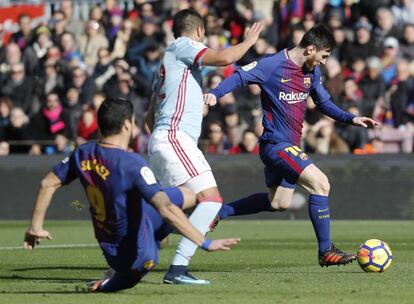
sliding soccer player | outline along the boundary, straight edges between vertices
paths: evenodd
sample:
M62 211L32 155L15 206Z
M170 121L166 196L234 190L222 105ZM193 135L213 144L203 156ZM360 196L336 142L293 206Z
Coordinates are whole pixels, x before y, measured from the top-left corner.
M110 267L115 271L111 276L102 280L95 281L90 284L90 291L99 292L112 292L133 287L152 269L157 265L159 258L159 242L173 229L166 221L197 245L208 251L227 250L233 245L238 243L239 239L208 240L190 223L181 209L189 208L195 204L195 195L191 190L183 188L161 188L152 171L141 156L127 151L135 121L132 103L128 100L107 98L98 109L98 126L103 137L98 141L87 143L80 146L66 159L56 166L42 181L33 212L31 224L25 235L24 248L33 249L38 240L43 238L51 239L51 235L43 227L45 215L55 191L62 186L79 179L84 188L90 204L90 210L96 238Z

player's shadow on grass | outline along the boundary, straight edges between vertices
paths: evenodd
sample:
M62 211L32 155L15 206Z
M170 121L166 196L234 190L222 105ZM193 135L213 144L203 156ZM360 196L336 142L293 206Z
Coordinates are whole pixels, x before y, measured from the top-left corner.
M0 291L0 294L84 294L87 292L78 291L74 290L76 291L20 291L22 292L16 291L10 291L12 292L4 291Z
M69 266L41 266L37 267L33 267L21 268L11 269L11 271L22 272L26 271L41 270L84 270L99 271L103 271L109 269L106 267L100 267L80 266L75 266L77 267Z
M44 277L26 276L12 275L10 276L0 276L0 280L4 280L17 281L21 280L24 281L28 280L33 281L46 281L49 283L72 283L79 282L79 283L91 281L97 279L95 278L77 278L57 277Z

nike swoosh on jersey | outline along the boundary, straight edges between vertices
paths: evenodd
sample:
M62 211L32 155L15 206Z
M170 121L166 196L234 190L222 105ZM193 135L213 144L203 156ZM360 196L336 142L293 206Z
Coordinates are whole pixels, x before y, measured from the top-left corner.
M292 80L291 78L287 79L281 78L281 83L286 83Z
M327 209L318 209L318 211L319 213L329 211L329 208L325 208Z
M303 100L296 100L294 101L287 101L288 104L293 104L305 101Z

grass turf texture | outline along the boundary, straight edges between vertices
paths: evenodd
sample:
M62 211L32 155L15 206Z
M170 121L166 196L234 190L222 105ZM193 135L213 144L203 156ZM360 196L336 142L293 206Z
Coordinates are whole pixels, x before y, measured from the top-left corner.
M112 294L88 294L77 291L85 282L100 277L106 265L98 247L64 248L46 248L29 251L4 248L20 246L27 223L4 221L0 223L1 236L0 241L0 304L13 303L159 303L177 304L190 303L340 303L413 303L414 261L414 222L404 221L333 221L333 238L338 247L355 253L360 243L371 238L379 238L389 243L393 252L394 260L389 270L383 274L364 273L356 262L348 266L321 268L316 261L316 244L311 224L307 221L223 221L211 236L215 238L227 236L242 236L242 243L229 252L209 253L198 251L191 264L192 271L199 277L211 280L211 286L173 286L160 283L180 237L173 234L167 247L161 251L160 264L138 285L132 289ZM90 222L49 221L46 227L54 237L53 241L43 241L41 245L76 244L95 244Z

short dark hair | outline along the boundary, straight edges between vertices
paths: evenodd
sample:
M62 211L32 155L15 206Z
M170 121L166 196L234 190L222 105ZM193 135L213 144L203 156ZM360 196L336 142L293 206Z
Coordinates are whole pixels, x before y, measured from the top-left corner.
M197 29L197 27L204 27L204 23L202 18L200 14L195 11L191 9L185 9L176 13L173 20L173 33L175 38L181 37L183 33L189 33Z
M305 33L302 39L299 44L300 48L305 48L311 45L315 45L316 49L319 51L324 49L328 49L332 50L335 47L336 43L335 39L333 35L327 26L321 23L319 23Z
M113 98L107 97L99 108L97 115L99 129L103 137L113 135L119 134L126 120L132 121L133 116L134 112L132 103L129 100L121 98Z

